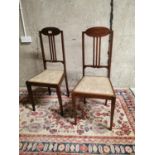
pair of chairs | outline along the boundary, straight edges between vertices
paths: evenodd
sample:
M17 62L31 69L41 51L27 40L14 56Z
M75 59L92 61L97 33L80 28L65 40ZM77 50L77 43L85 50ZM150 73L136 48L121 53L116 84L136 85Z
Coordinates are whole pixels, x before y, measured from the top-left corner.
M114 115L115 104L116 98L110 78L111 60L112 54L113 32L113 31L105 27L92 27L85 30L87 31L82 32L82 49L83 75L81 79L72 91L71 95L72 97L72 102L74 119L74 123L77 124L76 104L76 100L79 96L80 97L84 98L84 102L85 104L86 98L96 98L105 99L105 105L109 99L111 102L111 110L110 125L109 129L112 130L113 119ZM66 66L65 54L64 43L63 31L55 27L47 27L42 29L39 33L41 47L44 69L44 71L27 81L26 80L26 84L28 91L30 101L32 104L33 111L35 111L35 104L33 99L33 95L32 86L34 86L47 87L48 89L49 94L51 94L51 89L49 88L56 88L56 90L60 106L60 111L62 116L63 114L63 108L62 104L61 91L60 87L63 80L65 77L66 88L67 92L67 96L69 96L68 81L67 79ZM109 37L108 46L108 58L107 65L101 65L101 42L102 38L107 36ZM86 61L87 55L86 57L85 46L86 40L85 36L92 38L93 45L92 52L93 57L92 62L92 64L87 64ZM103 76L89 76L85 75L85 71L87 67L98 68L106 68L107 70L107 77ZM61 37L60 42L61 42L62 52L62 60L57 60L56 44L55 37L58 35L62 36ZM48 62L55 63L62 63L64 68L63 67L63 71L57 70L51 70L47 69L47 64ZM50 59L46 59L43 41L43 36L48 38L50 57Z

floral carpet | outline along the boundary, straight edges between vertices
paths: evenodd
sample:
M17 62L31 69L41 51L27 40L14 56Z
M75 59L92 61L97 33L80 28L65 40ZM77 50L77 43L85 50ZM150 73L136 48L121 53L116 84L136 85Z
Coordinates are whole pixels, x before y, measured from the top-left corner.
M22 88L20 91L20 110L19 133L20 131L19 140L19 147L20 155L54 155L59 154L63 155L84 154L98 155L99 154L111 154L109 155L120 154L122 155L127 154L134 154L135 150L134 139L135 141L134 129L135 131L134 122L134 113L135 115L134 106L134 97L132 93L129 89L115 89L116 97L117 95L114 117L113 128L111 132L108 128L110 125L110 109L111 105L109 100L106 106L104 103L104 100L92 99L87 99L85 105L82 99L77 100L77 112L78 118L77 125L73 124L74 120L72 116L72 105L71 98L66 97L65 94L62 94L64 114L63 118L60 114L58 101L57 96L53 91L51 95L48 95L47 91L41 90L34 90L34 99L36 103L36 112L32 111L32 107L28 100L26 88Z

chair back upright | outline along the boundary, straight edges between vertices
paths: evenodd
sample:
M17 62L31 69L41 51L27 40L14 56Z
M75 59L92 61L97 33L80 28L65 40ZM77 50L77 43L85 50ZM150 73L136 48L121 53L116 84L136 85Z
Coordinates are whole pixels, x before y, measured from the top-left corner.
M107 71L107 75L110 79L111 62L112 52L113 36L113 31L105 27L90 27L92 28L88 28L86 31L82 32L82 54L83 70L83 76L85 75L85 71L86 67L99 68L106 68L108 72ZM108 60L106 65L101 65L101 38L106 36L109 35L108 48L107 55L108 53ZM92 38L92 45L93 43L92 50L93 54L92 63L86 64L85 43L85 35Z
M64 40L63 31L58 28L54 27L47 27L43 28L40 32L39 30L39 35L41 48L43 63L44 69L47 69L47 62L55 63L59 62L63 64L64 65L64 69L66 72L66 64L65 55ZM60 42L62 49L62 60L58 60L57 57L56 43L55 38L58 35L60 35L61 39L60 40L61 44ZM48 40L49 48L50 55L50 59L46 59L44 46L43 35L44 37L46 36Z

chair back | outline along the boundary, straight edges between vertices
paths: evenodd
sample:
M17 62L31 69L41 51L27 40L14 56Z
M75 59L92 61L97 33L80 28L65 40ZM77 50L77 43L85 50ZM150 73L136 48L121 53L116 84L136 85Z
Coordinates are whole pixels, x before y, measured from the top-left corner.
M46 27L44 28L40 31L39 32L40 41L42 54L44 69L48 68L47 67L47 64L45 63L49 62L54 63L59 62L63 64L65 69L66 67L65 54L64 43L63 30L62 32L59 28L53 27ZM62 60L58 60L57 58L57 54L56 45L55 37L57 36L60 35L61 39L60 39L62 51ZM49 49L50 58L46 59L45 53L45 49L44 47L45 41L43 41L43 37L47 37L48 42L49 46L48 45Z
M111 61L112 53L113 34L113 31L105 27L90 27L92 28L88 28L86 31L82 32L82 49L83 65L83 77L85 74L85 69L86 67L101 68L106 68L108 70L107 75L110 78ZM103 37L106 37L109 36L108 44L108 48L107 52L108 56L108 60L106 65L101 65L101 41ZM87 35L87 37L91 37L92 39L92 63L86 64L86 59L84 58L87 58L85 50L86 39L85 35Z

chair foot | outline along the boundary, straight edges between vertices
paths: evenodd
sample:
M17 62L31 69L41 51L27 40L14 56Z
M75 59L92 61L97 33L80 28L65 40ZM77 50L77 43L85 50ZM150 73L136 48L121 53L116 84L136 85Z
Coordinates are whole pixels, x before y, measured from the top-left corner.
M62 116L64 115L62 110L60 113L61 117Z
M33 106L33 111L35 111L35 106Z
M66 90L65 96L69 97L70 95L68 91Z
M112 127L110 127L109 130L112 130Z
M67 87L66 92L66 93L69 98L70 94L68 89Z
M70 96L68 91L67 96L69 97Z

